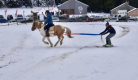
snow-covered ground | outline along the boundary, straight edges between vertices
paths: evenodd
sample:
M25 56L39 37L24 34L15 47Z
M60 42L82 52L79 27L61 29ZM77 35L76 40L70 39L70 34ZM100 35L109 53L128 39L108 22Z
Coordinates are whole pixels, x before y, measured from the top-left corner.
M138 36L137 38L138 30L138 26L137 28L138 23L131 23L123 22L125 23L117 22L111 22L113 23L109 23L115 28L117 32L116 37L112 38L112 42L115 47L109 48L98 48L94 46L101 46L106 43L105 42L105 38L107 35L103 36L104 42L104 44L101 40L101 36L92 36L72 35L75 37L71 39L65 35L65 38L62 46L58 45L57 47L52 47L52 48L42 42L42 37L39 32L38 30L37 30L33 32L31 30L32 24L13 25L7 26L3 26L4 24L0 26L0 80L138 80L138 48L137 50L138 44ZM101 32L105 29L105 23L103 22L91 23L64 23L56 22L53 24L59 24L68 27L72 30L72 33L93 33L97 34ZM57 37L52 37L51 39L53 43L56 43L57 39Z

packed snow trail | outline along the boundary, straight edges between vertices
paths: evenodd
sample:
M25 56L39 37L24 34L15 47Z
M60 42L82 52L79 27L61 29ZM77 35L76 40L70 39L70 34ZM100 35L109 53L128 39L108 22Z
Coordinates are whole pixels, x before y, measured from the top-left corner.
M31 25L5 26L1 26L0 29L1 36L0 43L0 76L0 80L46 80L44 79L51 80L102 80L100 79L107 80L136 80L138 79L137 75L138 73L138 69L137 71L138 64L135 64L138 62L137 58L138 56L137 51L138 53L137 47L138 43L136 35L137 35L138 31L137 25L138 23L111 23L110 22L117 31L116 37L112 38L112 43L118 47L110 48L96 48L95 45L103 45L102 40L101 42L100 36L76 36L75 35L73 39L68 39L66 35L62 46L58 45L58 46L52 48L42 42L42 37L39 32L38 30L37 30L33 32L31 30ZM98 23L58 23L58 22L54 24L59 24L68 27L72 30L72 33L98 33L102 32L105 28L105 23L100 22ZM51 39L54 44L57 41L56 37L51 38ZM104 41L105 43L105 38L106 36L107 35L103 36ZM120 28L121 26L125 28L126 29ZM122 33L123 30L123 35Z

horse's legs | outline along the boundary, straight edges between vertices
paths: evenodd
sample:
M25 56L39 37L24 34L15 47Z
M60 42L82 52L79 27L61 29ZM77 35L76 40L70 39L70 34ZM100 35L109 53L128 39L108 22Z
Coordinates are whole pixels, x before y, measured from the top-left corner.
M60 45L62 45L64 37L62 34L62 40L60 41Z
M58 35L58 40L54 46L55 48L61 39L61 35Z
M42 40L45 44L49 44L49 43L45 41L45 37L44 36Z
M53 46L53 45L49 37L47 37L47 39L51 45L52 48Z

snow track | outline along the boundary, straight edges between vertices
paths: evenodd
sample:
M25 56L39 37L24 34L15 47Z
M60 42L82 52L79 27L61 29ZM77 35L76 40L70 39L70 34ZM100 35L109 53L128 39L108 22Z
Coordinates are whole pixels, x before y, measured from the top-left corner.
M22 50L26 39L30 36L26 34L25 33L24 37L21 38L23 39L20 39L17 46L11 48L11 50L7 53L6 54L8 55L4 55L0 58L0 62L1 61L5 60L3 59L11 55L15 55L13 54L16 53L20 52L20 50ZM63 60L64 59L68 56L74 53L78 52L78 51L88 47L96 47L92 45L85 45L87 46L83 46L79 48L78 46L78 49L70 52L64 53L62 55L55 57L54 55L51 60L47 62L49 62L59 60ZM127 27L120 27L123 28L123 32L122 30L120 34L119 35L119 36L115 37L117 38L120 38L125 35L129 32L129 28ZM91 25L96 26L98 25L93 25L93 24ZM94 43L96 42L92 43L92 44L96 44ZM1 69L3 67L2 65ZM11 63L10 61L9 64ZM98 43L100 43L99 41ZM46 60L47 60L47 59L46 58Z
M0 27L0 32L4 34L0 35L2 38L0 41L0 80L58 80L102 80L100 79L107 80L137 80L138 78L136 75L138 71L136 71L138 65L134 63L137 63L137 49L133 47L131 41L137 43L136 39L131 37L130 39L126 38L131 36L129 35L136 34L137 30L135 29L137 25L136 23L132 25L131 24L121 23L111 23L116 30L117 30L117 34L116 35L112 40L112 41L116 47L112 48L96 48L95 45L103 45L102 40L101 42L100 36L82 36L77 35L72 39L68 39L66 35L62 46L57 45L59 46L52 48L42 42L42 37L38 31L31 32L31 25L20 25L16 26L14 25L10 26L6 26ZM72 33L99 33L105 29L105 23L100 22L98 23L61 23L57 22L56 25L59 24L68 27L72 30ZM54 44L57 40L56 37L51 38L51 39ZM103 38L105 42L105 40L106 34ZM128 71L132 75L127 74ZM130 52L132 52L133 51L132 55ZM129 44L126 43L129 42ZM121 43L122 45L119 44ZM136 46L138 45L133 45Z
M120 36L116 36L116 38L120 38L124 36L130 32L130 28L128 27L119 26L123 29L119 35Z

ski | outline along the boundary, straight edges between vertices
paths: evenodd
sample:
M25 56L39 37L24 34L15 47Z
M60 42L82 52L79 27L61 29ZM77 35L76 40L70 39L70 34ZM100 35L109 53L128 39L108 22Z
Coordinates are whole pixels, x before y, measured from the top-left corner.
M94 47L101 48L112 48L117 46L106 47L104 46L96 46Z

